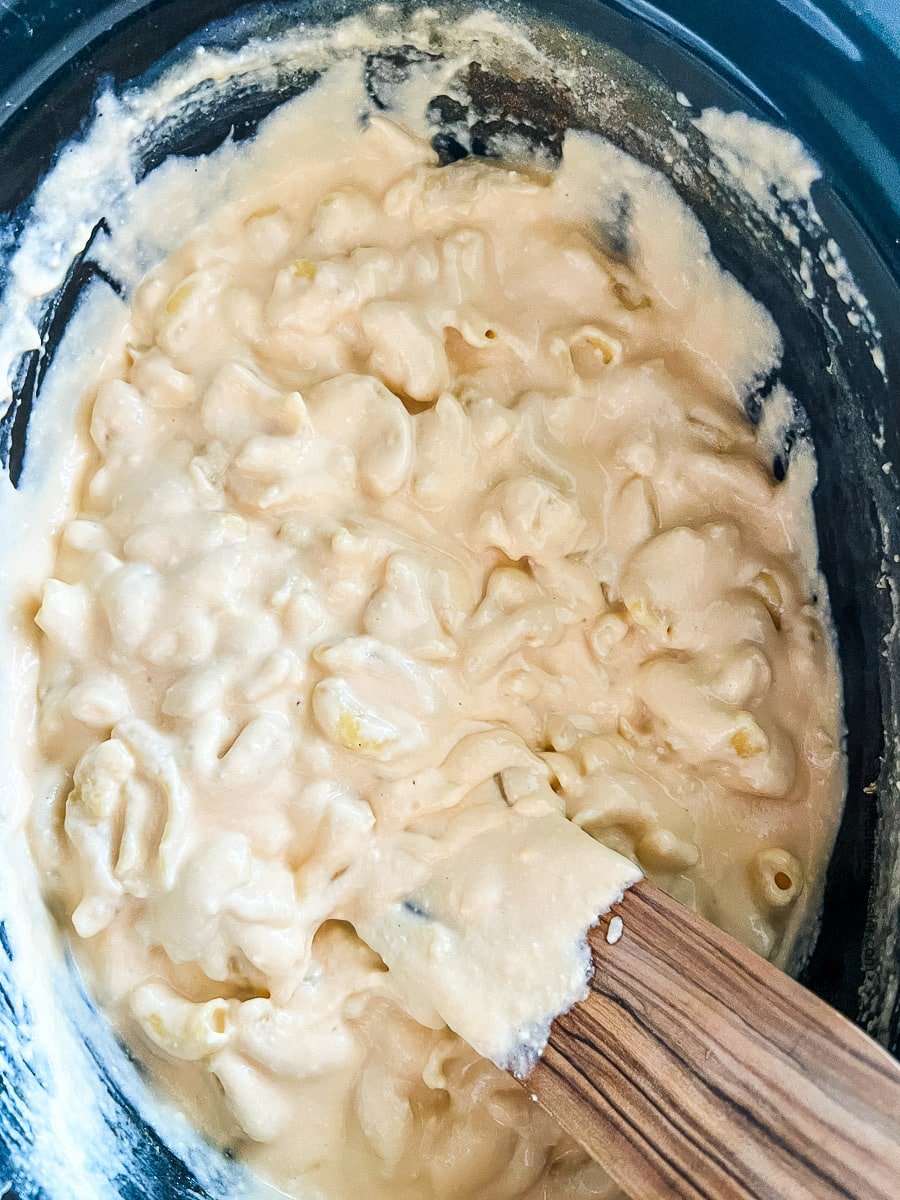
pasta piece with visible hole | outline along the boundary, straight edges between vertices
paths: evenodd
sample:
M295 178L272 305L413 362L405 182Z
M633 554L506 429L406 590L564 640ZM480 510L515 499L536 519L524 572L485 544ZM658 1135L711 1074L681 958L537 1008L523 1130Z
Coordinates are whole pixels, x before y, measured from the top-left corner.
M192 1002L160 983L139 985L130 995L129 1006L132 1014L146 1036L155 1046L174 1058L185 1061L195 1061L210 1057L224 1048L231 1039L234 1029L234 1011L239 1002L218 998L201 1003Z
M794 855L782 848L770 848L758 851L751 864L750 871L755 890L759 898L769 909L776 910L784 909L792 905L802 893L804 888L804 874L800 863Z
M596 325L586 325L567 336L557 336L550 341L550 353L561 361L580 378L591 379L608 367L618 365L622 360L622 345L621 341Z

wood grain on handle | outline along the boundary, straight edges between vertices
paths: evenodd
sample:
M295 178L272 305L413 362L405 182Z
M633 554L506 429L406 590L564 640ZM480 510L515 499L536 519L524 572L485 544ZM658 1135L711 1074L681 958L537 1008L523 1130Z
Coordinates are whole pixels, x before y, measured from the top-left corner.
M589 997L553 1023L548 1047L525 1085L604 1166L633 1200L900 1200L900 1067L879 1045L793 980L644 881L633 888L590 934L596 968ZM621 939L611 946L605 937L612 915L623 918Z

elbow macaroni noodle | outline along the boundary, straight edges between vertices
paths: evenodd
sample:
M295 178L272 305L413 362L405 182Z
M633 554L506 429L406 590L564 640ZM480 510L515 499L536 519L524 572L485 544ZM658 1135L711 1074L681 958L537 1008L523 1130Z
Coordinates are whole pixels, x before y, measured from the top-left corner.
M659 182L633 195L630 263L609 260L594 239L592 214L601 180L630 177L624 156L594 139L570 134L557 174L469 160L439 169L429 146L395 122L374 115L363 130L336 135L332 151L230 205L142 283L89 404L91 448L82 490L41 597L40 746L58 776L35 815L35 847L98 995L160 1080L215 1137L295 1196L573 1200L611 1195L609 1182L521 1089L425 1011L410 1013L389 972L353 929L379 896L365 865L389 841L405 888L458 810L474 826L490 805L544 804L636 861L653 879L760 951L783 961L814 904L841 791L835 658L800 550L810 522L803 462L777 486L738 401L749 380L779 353L769 317L713 262L702 233Z

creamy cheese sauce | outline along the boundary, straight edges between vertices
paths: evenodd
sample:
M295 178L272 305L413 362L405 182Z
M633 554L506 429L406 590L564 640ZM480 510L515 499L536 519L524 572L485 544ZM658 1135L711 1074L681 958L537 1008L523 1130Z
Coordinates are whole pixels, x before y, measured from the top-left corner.
M164 1088L207 1133L294 1197L598 1197L613 1194L606 1177L491 1059L525 1068L551 1018L584 987L583 931L641 871L760 952L783 963L814 914L842 795L838 680L808 500L815 474L808 451L798 452L783 483L771 478L767 440L746 422L740 398L781 356L773 321L711 257L705 235L664 181L595 136L568 134L561 166L465 161L441 168L420 134L423 87L410 83L406 117L359 122L360 65L350 61L274 118L261 138L267 166L142 283L85 398L68 514L35 618L40 663L32 846L53 904L98 1000ZM479 1029L481 980L508 973L529 929L558 957L525 998L510 996ZM460 936L431 988L415 994L416 967L395 956L398 920L427 927L438 960L450 929ZM607 254L602 232L616 213L627 232L627 255ZM514 898L508 921L483 922L502 892ZM557 887L532 888L530 854L557 880ZM776 390L770 413L790 405Z

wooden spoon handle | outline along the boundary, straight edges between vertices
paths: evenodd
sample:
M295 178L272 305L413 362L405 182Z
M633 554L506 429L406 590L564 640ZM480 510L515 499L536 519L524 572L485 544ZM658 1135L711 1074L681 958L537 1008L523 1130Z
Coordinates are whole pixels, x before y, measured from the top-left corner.
M553 1023L548 1047L525 1085L610 1173L633 1200L888 1200L900 1199L900 1067L880 1046L792 979L646 882L633 887L590 934L595 970L589 997ZM616 915L624 922L620 940L608 943L609 921Z

